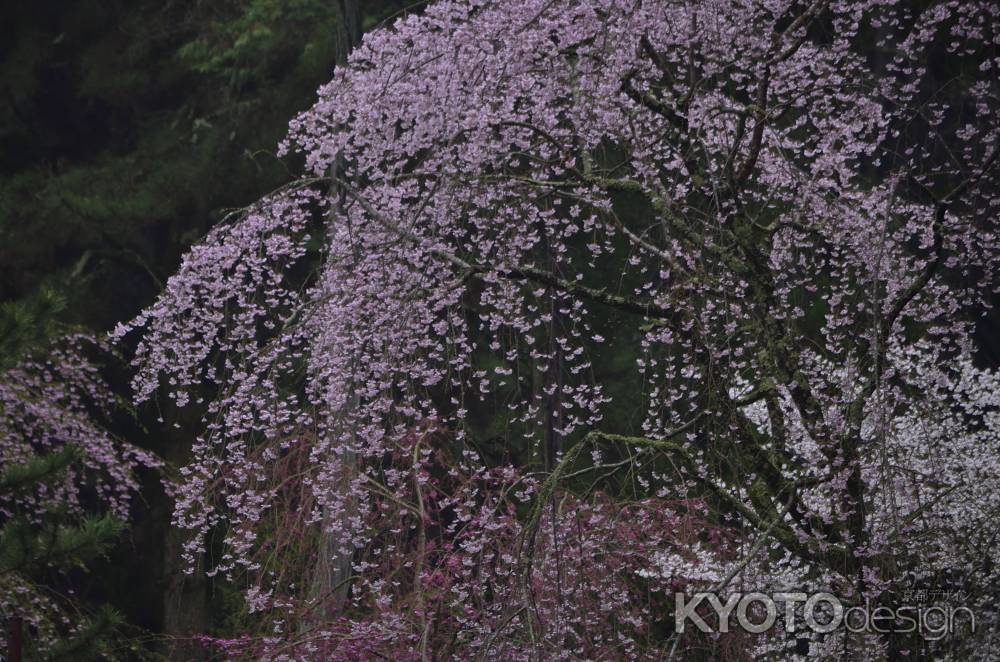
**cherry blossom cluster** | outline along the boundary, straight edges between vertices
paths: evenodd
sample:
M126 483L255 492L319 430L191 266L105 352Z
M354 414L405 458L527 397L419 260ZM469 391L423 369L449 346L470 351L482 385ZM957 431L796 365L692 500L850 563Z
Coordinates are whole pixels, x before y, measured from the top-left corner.
M212 531L224 531L225 551L209 572L250 573L250 610L327 609L323 627L279 618L272 642L277 648L322 631L325 649L425 656L449 627L456 646L507 651L510 657L637 657L677 642L620 576L667 582L692 554L702 557L685 582L753 551L738 578L761 587L820 586L854 600L893 600L908 582L987 587L1000 549L980 528L996 514L996 372L972 365L974 319L991 305L1000 265L998 166L1000 147L1000 16L988 1L909 3L890 0L512 1L444 0L369 35L292 126L282 149L303 155L307 174L216 229L191 252L156 304L117 334L141 330L135 387L140 401L164 391L181 406L204 404L205 423L178 497L176 524L195 533L186 551L193 563ZM277 521L294 521L306 574L275 588L265 562ZM581 492L534 488L514 504L496 471L527 477L540 468L542 481L591 469L593 482ZM653 499L710 504L704 533L681 552L664 518L680 516ZM812 640L812 651L901 656L913 643L888 637L862 641L837 633ZM434 553L412 549L452 519L468 523ZM464 475L470 487L433 487L431 459ZM637 362L616 372L599 359L628 348ZM462 620L444 596L456 591L473 611ZM455 547L490 554L488 576L480 557L469 566ZM631 397L611 397L614 380L636 384ZM419 445L412 438L430 426L448 431ZM615 519L635 516L642 529L626 533ZM758 650L786 650L780 634ZM960 657L988 639L948 650ZM945 71L930 61L943 52L950 58Z
M81 334L64 337L40 358L29 358L0 375L0 466L9 467L26 464L33 459L58 452L68 446L76 447L80 459L51 476L10 493L0 493L0 521L21 514L39 522L52 509L78 515L98 509L107 511L122 519L128 519L130 501L140 488L135 473L138 468L158 468L162 463L154 455L115 437L102 423L123 405L105 382L93 357L96 352L107 351L102 342Z

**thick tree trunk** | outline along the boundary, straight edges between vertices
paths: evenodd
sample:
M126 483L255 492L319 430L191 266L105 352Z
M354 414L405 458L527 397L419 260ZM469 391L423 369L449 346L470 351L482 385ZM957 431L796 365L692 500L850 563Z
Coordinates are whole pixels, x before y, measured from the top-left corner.
M191 575L185 574L181 557L185 540L189 534L174 527L169 527L164 540L164 572L166 579L163 600L163 632L168 637L164 652L167 658L173 660L199 660L205 657L205 649L191 637L208 631L207 582L200 564Z
M165 531L163 539L163 574L164 580L162 610L163 617L162 631L167 637L163 652L169 660L200 660L205 658L205 648L193 641L192 636L208 632L209 627L208 600L208 583L200 562L193 573L187 574L182 556L184 543L190 537L191 533L170 525L171 508L168 506L163 513ZM190 446L185 440L168 438L165 445L168 463L172 466L184 466L189 460Z
M310 591L310 598L320 602L320 606L312 611L314 618L310 619L312 623L328 621L343 610L350 594L353 556L353 550L344 548L336 532L350 527L350 519L357 513L356 505L348 494L351 482L357 474L358 468L356 458L352 452L344 455L344 464L340 482L332 488L343 491L342 497L347 506L343 511L336 515L324 508L323 529L317 551L317 559L313 570Z
M350 579L352 571L353 551L343 549L335 535L328 532L347 527L356 509L350 501L347 507L338 517L324 509L322 524L323 530L317 552L317 561L313 570L310 591L311 599L324 602L323 606L312 611L318 620L328 619L343 609L350 592ZM337 64L344 65L350 53L361 41L361 13L358 0L334 0L334 6L338 15ZM351 453L344 456L344 469L340 484L334 488L348 491L357 471L356 457ZM332 213L341 213L345 194L335 182L329 192L331 199L337 201ZM331 175L335 178L340 175L344 165L339 155L333 166Z
M10 662L22 662L22 648L23 620L18 616L11 616L7 622L7 655L6 659Z
M361 42L361 15L358 0L334 0L334 7L338 17L337 26L337 63L341 65L346 63L348 54Z

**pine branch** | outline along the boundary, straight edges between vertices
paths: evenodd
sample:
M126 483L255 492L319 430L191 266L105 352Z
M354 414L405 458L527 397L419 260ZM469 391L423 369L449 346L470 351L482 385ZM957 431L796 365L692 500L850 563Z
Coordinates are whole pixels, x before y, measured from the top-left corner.
M57 452L36 456L23 463L6 467L0 474L0 493L14 491L43 481L57 474L80 458L80 453L75 446L67 445Z
M53 289L43 288L31 296L0 305L0 370L5 370L14 366L30 351L44 344L52 335L55 317L65 306L65 299Z

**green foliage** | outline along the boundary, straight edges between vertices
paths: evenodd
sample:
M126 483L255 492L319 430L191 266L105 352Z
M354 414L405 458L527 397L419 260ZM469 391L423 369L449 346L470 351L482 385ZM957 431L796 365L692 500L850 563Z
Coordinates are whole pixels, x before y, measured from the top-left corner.
M103 605L88 621L83 628L73 636L60 642L43 657L49 662L88 662L92 660L107 659L108 638L123 624L123 618L115 609Z
M106 554L125 529L124 523L109 514L93 515L79 519L57 510L50 510L42 514L19 512L5 522L0 529L0 579L12 574L17 576L16 586L29 586L35 584L34 578L42 576L52 569L64 572L73 568L85 568L88 563ZM102 652L109 638L121 623L121 616L109 607L100 607L93 617L69 636L58 640L55 646L41 654L29 637L28 659L63 660L83 660L108 659ZM81 458L76 448L69 446L57 452L33 457L25 462L4 468L0 476L0 495L8 496L21 491L34 491L42 484L57 480L62 471Z
M86 563L106 553L124 530L124 523L107 514L87 517L78 523L60 523L64 518L60 512L49 512L44 522L39 524L22 515L7 521L0 531L0 574L11 572L26 572L51 566L66 568L77 566L84 567Z
M31 296L15 301L11 301L0 304L0 370L6 370L13 366L29 351L44 344L51 336L56 315L66 307L65 298L52 288L43 287Z
M251 0L247 2L219 3L224 15L211 21L208 28L178 50L179 57L200 73L218 76L236 89L258 82L265 77L269 65L278 59L302 56L318 47L323 34L336 34L336 14L333 2L316 0Z
M62 470L81 458L78 449L73 446L65 446L57 452L31 458L26 462L6 467L0 473L0 494L12 492L19 489L34 488L36 484L54 476Z
M41 568L83 566L88 562L104 554L124 530L124 524L109 514L88 516L78 521L58 510L48 510L40 520L35 513L19 512L5 522L0 530L0 574L11 572L28 572ZM80 453L74 446L67 446L56 452L35 456L22 463L5 467L0 475L0 495L7 496L26 491L36 491L40 484L54 482L67 467L80 460Z
M5 18L5 32L17 37L0 41L0 301L28 296L55 274L66 274L86 255L89 262L67 292L66 320L103 330L133 315L158 292L187 247L230 208L246 205L286 182L294 166L273 156L291 117L312 105L317 87L327 80L338 56L338 3L315 0L228 0L194 3L110 0L99 4L42 0L14 7ZM363 2L366 22L379 20L402 6L391 0Z

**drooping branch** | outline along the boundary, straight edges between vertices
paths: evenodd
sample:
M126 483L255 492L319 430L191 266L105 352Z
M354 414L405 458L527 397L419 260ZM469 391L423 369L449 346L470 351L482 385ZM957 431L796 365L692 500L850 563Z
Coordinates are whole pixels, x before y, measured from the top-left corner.
M887 338L892 328L906 307L927 285L937 272L943 259L945 217L952 205L971 187L990 171L997 163L1000 156L1000 145L998 145L986 159L982 168L973 176L968 178L942 198L936 201L931 229L933 234L931 256L923 270L900 295L883 319L880 330L882 338ZM930 195L934 195L920 182L913 180Z
M773 501L782 499L782 494L791 501L796 500L796 485L786 482L784 490L766 497L754 493L759 482L749 489L752 508L733 495L731 490L702 475L695 460L681 444L670 441L668 436L658 439L608 433L594 431L586 436L584 442L575 446L574 450L588 443L602 442L650 449L666 453L679 460L682 467L687 470L688 476L722 503L729 512L738 513L742 519L759 531L774 535L785 548L804 559L810 559L836 571L855 566L856 562L842 545L827 544L824 549L814 549L802 541L793 529L783 522L776 524L768 520L780 519ZM668 434L674 435L677 431Z
M561 278L550 272L531 266L514 266L484 265L470 262L439 246L432 246L427 249L432 255L455 266L465 278L485 276L492 273L511 280L526 280L555 288L563 292L627 312L651 318L666 320L675 319L677 315L674 311L655 302L612 293L602 288L595 288ZM427 244L425 240L382 214L349 183L338 178L339 183L370 217L386 229L419 246Z

